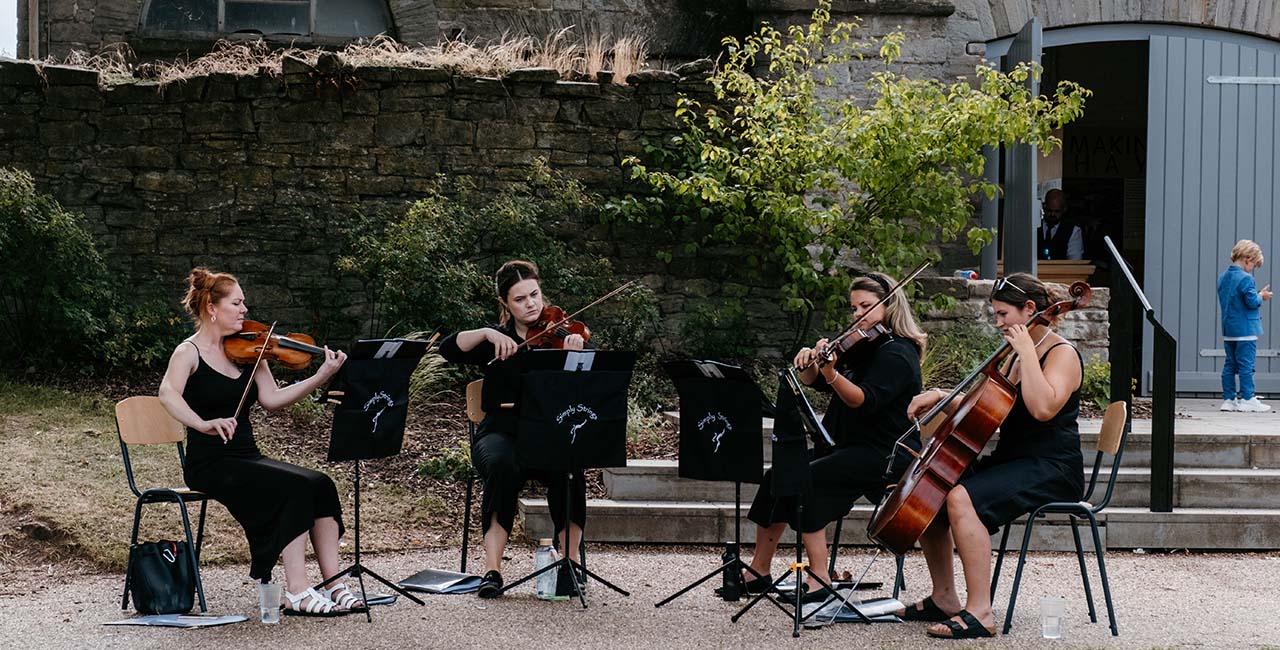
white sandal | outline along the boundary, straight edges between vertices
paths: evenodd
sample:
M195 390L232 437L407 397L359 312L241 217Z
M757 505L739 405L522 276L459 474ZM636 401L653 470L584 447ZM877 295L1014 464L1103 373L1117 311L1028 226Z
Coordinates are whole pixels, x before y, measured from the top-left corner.
M318 617L330 617L346 615L348 611L339 611L336 604L324 595L312 588L308 589L298 594L291 593L286 590L282 593L289 604L282 609L284 615ZM307 598L311 599L302 607L301 602Z
M338 611L350 613L360 613L366 611L368 608L367 604L362 603L344 583L337 583L331 587L322 591L323 595L334 603Z

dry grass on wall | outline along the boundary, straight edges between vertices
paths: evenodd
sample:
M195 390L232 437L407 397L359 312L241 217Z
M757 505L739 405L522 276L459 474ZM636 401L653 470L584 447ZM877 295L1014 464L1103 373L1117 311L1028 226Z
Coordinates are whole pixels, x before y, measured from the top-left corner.
M474 41L446 40L434 45L409 46L384 36L347 45L339 52L344 62L354 67L377 66L444 69L458 75L500 77L516 69L540 67L558 69L562 79L595 81L598 71L613 71L612 83L625 84L626 76L647 67L648 54L645 40L640 37L622 37L614 40L598 35L582 38L570 28L563 28L540 40L531 36L508 37L482 45ZM47 59L45 63L86 67L101 72L103 84L126 83L137 78L151 79L164 84L217 73L241 76L259 74L281 75L283 58L290 56L315 64L323 49L273 48L263 41L223 41L216 44L210 53L190 61L136 63L136 56L126 44L109 45L97 54L74 51L63 59Z

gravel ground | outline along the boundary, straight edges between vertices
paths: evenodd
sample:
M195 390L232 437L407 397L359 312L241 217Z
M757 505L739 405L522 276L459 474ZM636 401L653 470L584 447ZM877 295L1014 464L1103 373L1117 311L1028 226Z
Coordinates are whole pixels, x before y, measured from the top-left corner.
M847 624L803 632L800 641L790 639L790 622L771 606L760 605L735 625L728 618L739 605L715 600L709 583L659 610L654 602L717 566L719 553L710 548L601 547L589 556L590 567L633 593L625 598L593 583L589 591L589 608L584 610L575 602L547 603L534 599L532 584L496 601L482 601L473 596L426 596L425 608L404 600L390 607L375 607L373 624L355 616L327 620L287 618L280 625L265 626L256 621L256 593L244 567L210 568L203 573L212 613L247 615L249 622L199 630L104 626L100 623L119 619L119 575L79 573L72 567L9 567L0 597L5 622L0 631L0 647L217 649L254 647L291 648L435 648L480 647L533 649L574 647L655 648L781 647L791 643L811 646L874 648L1227 648L1280 648L1280 629L1273 596L1280 590L1280 556L1229 554L1146 555L1120 551L1107 556L1121 637L1110 637L1100 592L1097 596L1100 623L1089 623L1074 555L1043 553L1030 557L1011 635L991 640L957 642L928 639L921 623L861 625ZM397 580L426 567L456 568L456 551L436 550L365 557L370 569ZM1066 598L1063 640L1051 642L1039 638L1038 601L1049 594ZM905 600L918 599L928 579L921 556L908 556ZM532 549L516 546L504 573L510 581L532 567ZM870 555L863 549L844 554L840 569L857 571ZM880 560L867 579L892 581L892 562ZM997 617L1001 616L1013 578L1009 567L997 598Z

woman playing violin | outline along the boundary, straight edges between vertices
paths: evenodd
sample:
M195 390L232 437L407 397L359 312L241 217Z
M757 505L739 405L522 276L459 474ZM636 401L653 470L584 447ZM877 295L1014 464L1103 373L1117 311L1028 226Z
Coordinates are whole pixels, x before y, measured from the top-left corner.
M197 268L191 271L182 305L195 321L196 332L174 349L158 393L167 411L187 427L187 451L183 475L188 486L222 503L245 530L251 554L250 576L267 583L278 558L284 555L286 614L332 616L363 610L365 605L341 582L321 592L309 587L305 559L305 541L310 537L323 577L328 578L339 572L338 539L344 533L336 485L326 474L264 457L256 445L247 408L255 401L268 411L287 407L308 396L340 368L347 355L324 348L324 362L312 377L281 389L264 362L254 370L235 365L224 351L223 338L241 331L247 311L244 294L234 275ZM242 409L239 405L247 387L247 398Z
M930 636L945 638L969 638L994 636L995 620L991 607L991 534L1017 517L1051 501L1077 501L1083 493L1083 462L1077 424L1083 368L1079 353L1068 341L1045 326L1026 327L1033 317L1052 303L1047 286L1030 274L1016 273L996 282L990 301L996 324L1016 356L1008 378L1018 386L1016 401L1000 428L1000 437L992 455L976 462L947 495L945 508L919 538L932 579L932 595L901 610L903 619L936 622L926 630ZM913 420L928 411L948 393L932 389L913 398L908 411ZM966 584L966 599L962 604L954 585L953 547L959 554Z
M881 273L855 279L848 294L854 319L862 318L859 328L865 331L884 324L890 332L854 345L833 363L814 363L829 341L822 338L811 348L802 348L793 359L802 382L833 396L822 422L835 441L835 447L815 451L810 467L812 487L804 497L802 520L796 521L793 499L771 496L772 473L767 471L747 516L757 524L755 554L743 579L748 593L758 593L772 584L769 568L786 525L798 531L812 567L828 566L825 525L846 515L861 495L878 502L888 481L883 478L887 458L894 453L895 440L910 427L905 408L921 386L920 364L927 338L914 321L908 302L900 289L879 305L875 305L893 289L894 281ZM829 592L810 577L804 601L824 600ZM904 471L909 457L895 453L894 477ZM918 434L903 442L918 451L921 446Z
M458 332L447 337L440 345L440 353L447 361L480 365L486 368L482 394L482 406L487 416L478 426L471 450L472 463L484 482L481 516L487 570L482 579L478 594L482 599L500 596L502 585L501 560L514 521L519 491L527 480L536 479L547 486L549 506L560 548L567 549L573 559L581 561L579 552L586 507L585 483L580 473L575 474L570 485L564 473L531 471L522 468L516 454L516 404L520 395L519 379L510 364L504 362L523 350L530 328L542 319L545 303L537 267L531 262L513 260L502 265L494 276L501 322L495 326ZM573 594L571 579L583 580L582 576L571 577L564 564L556 582L558 594ZM586 342L581 334L564 332L562 347L568 350L583 350ZM573 520L568 527L568 544L565 540L565 489L571 490Z

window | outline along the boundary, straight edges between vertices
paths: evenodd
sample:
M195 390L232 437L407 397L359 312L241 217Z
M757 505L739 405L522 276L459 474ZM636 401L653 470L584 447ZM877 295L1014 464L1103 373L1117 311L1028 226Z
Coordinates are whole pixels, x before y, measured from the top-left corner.
M145 32L176 32L192 34L217 35L238 33L311 37L357 38L374 36L391 31L391 20L385 0L147 0L142 13L142 26Z

